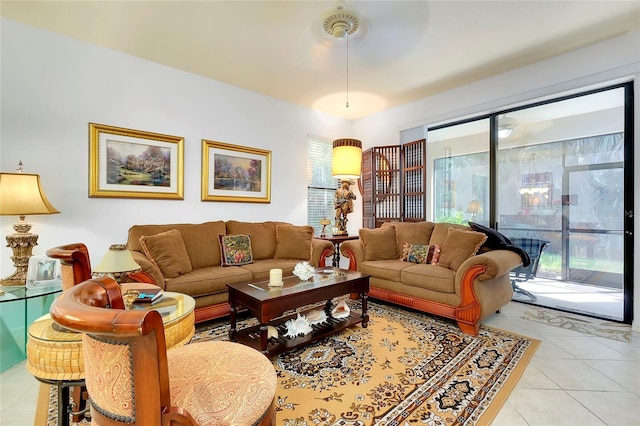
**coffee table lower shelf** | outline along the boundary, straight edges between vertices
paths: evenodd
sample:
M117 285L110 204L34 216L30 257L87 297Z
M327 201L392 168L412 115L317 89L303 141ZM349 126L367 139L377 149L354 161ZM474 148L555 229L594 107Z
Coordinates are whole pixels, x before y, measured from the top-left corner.
M318 324L312 325L313 331L303 336L289 337L284 336L287 332L287 328L285 324L289 319L296 318L297 314L288 315L271 322L270 325L275 327L278 332L278 337L268 339L266 353L261 347L261 325L257 325L238 330L232 337L233 340L251 347L263 352L268 356L275 356L308 344L314 341L330 336L359 323L363 323L363 316L361 312L356 310L351 310L348 317L338 318L329 317L326 322ZM362 325L366 328L366 323Z

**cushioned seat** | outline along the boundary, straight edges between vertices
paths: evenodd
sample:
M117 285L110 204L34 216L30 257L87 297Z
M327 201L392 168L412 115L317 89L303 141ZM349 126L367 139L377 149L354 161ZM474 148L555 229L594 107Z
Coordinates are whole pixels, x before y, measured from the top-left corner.
M236 343L216 341L188 345L168 351L167 355L171 400L171 405L185 408L199 424L224 425L254 425L265 415L265 409L272 404L276 388L276 374L270 361L263 355L257 351ZM207 365L207 370L193 367ZM194 375L194 369L199 373Z
M155 310L144 311L117 309L124 306L119 285L108 276L82 282L68 290L51 305L51 317L61 326L84 333L82 340L85 368L85 378L91 405L92 425L272 425L275 421L275 406L276 374L273 365L262 353L238 343L224 342L194 343L167 351L161 314Z

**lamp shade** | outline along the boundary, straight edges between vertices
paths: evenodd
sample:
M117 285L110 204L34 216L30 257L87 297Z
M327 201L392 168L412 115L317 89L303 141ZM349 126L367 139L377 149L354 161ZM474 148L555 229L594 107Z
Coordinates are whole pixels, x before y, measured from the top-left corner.
M332 166L332 176L341 179L355 179L359 178L361 174L362 154L362 144L360 140L352 139L338 139L333 141Z
M465 213L478 214L482 214L483 212L482 205L481 201L477 200L471 200L469 204L465 212Z
M134 271L140 269L140 265L135 262L130 252L124 244L113 244L105 254L101 261L97 266L93 268L93 272L98 273L112 274L116 273Z
M40 178L38 174L15 173L0 173L0 215L14 215L23 216L37 214L56 214L60 212L54 208L48 200L43 191L40 184Z

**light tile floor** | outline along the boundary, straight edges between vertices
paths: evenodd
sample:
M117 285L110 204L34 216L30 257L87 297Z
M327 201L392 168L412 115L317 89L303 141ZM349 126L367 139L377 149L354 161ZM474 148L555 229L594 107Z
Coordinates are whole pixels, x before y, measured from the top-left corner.
M633 333L631 344L580 333L520 318L530 306L512 301L500 313L489 318L484 324L542 340L541 344L521 379L492 423L496 426L588 426L592 425L631 426L640 425L640 333ZM24 361L0 374L0 424L4 426L26 426L34 424L35 406L39 384L26 370Z
M521 288L530 292L535 295L537 300L534 302L526 295L519 293L514 293L514 300L562 310L621 321L623 318L624 296L622 289L607 288L607 287L554 280L537 277L518 284Z

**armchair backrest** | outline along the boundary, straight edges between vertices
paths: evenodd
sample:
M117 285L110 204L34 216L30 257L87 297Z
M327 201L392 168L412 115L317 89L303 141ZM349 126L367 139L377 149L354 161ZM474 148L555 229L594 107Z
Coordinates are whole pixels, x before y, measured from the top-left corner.
M85 244L81 243L73 243L52 248L46 250L46 255L51 258L58 259L61 261L62 286L64 290L91 278L91 265L88 250Z
M90 400L93 424L104 425L134 424L161 425L163 413L170 405L169 379L163 322L160 314L155 310L142 311L134 310L125 310L120 287L112 278L105 276L83 282L70 288L54 301L50 310L52 319L63 327L83 333L83 348L85 367L85 381ZM181 420L189 424L191 417L185 412Z

